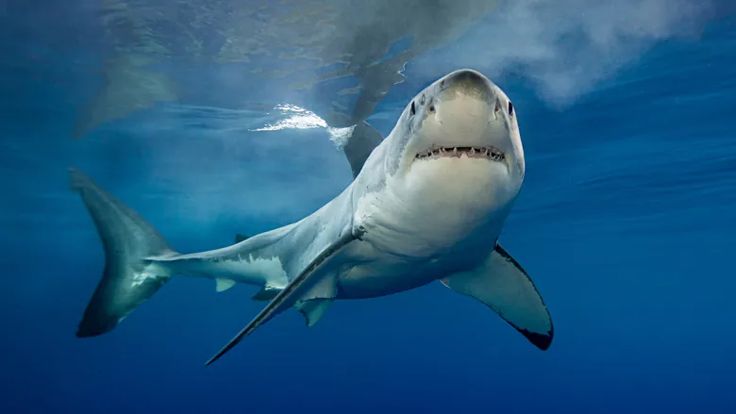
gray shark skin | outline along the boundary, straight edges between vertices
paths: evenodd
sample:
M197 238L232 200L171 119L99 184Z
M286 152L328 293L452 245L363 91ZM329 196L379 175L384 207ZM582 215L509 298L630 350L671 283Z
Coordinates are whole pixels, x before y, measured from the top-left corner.
M345 151L356 175L351 185L323 207L298 222L247 238L225 248L183 255L172 250L150 225L79 172L72 171L73 187L80 192L96 224L107 255L106 270L80 325L78 336L90 336L107 332L176 274L216 279L218 292L237 283L253 284L262 289L253 299L271 299L268 305L232 340L207 363L213 362L272 317L293 306L303 313L309 326L317 322L334 300L377 297L416 288L435 281L487 305L542 350L548 349L553 337L552 321L543 301L525 270L496 241L522 184L525 171L524 155L514 106L502 90L479 72L467 69L449 73L426 88L408 103L389 136L381 141L370 135L365 142L348 143ZM365 159L366 146L375 146ZM367 134L354 134L356 141ZM351 154L351 148L358 148L358 154Z

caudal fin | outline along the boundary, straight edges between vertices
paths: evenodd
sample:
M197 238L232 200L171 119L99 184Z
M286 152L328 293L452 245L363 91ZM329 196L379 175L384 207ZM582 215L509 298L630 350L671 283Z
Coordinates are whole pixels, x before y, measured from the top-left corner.
M111 330L135 308L154 294L170 277L167 271L144 260L147 256L173 254L160 234L134 211L128 208L98 186L91 180L79 171L72 169L70 175L72 189L80 194L94 222L103 245L106 258L103 275L85 311L77 332L77 337L86 337L99 335Z

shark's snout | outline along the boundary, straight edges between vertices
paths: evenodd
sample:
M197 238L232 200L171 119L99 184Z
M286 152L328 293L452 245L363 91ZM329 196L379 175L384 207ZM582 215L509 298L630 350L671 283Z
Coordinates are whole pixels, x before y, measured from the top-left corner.
M486 102L491 102L495 100L495 95L493 90L491 81L482 74L474 70L468 69L462 69L449 74L445 78L440 81L440 95L446 98L451 98L457 94L478 98Z
M487 78L479 72L471 69L461 69L447 75L446 79L446 83L451 84L455 82L476 83L481 84L487 82Z

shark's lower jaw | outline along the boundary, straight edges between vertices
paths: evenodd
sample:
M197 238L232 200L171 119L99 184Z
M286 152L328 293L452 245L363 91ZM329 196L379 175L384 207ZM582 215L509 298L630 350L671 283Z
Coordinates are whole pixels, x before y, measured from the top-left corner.
M427 160L447 157L461 158L459 157L465 156L469 158L477 158L488 159L494 161L503 161L505 158L505 154L497 148L492 146L482 147L460 146L456 147L436 147L416 154L415 159L420 160Z

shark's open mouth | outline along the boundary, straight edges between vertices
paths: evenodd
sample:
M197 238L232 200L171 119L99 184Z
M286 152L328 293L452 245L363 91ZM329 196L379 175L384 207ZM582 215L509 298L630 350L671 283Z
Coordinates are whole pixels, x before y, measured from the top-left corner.
M492 146L486 147L474 147L467 146L463 147L436 147L416 154L415 159L434 159L444 157L454 157L458 158L464 155L470 158L483 158L495 161L503 161L505 158L505 154L497 148Z

